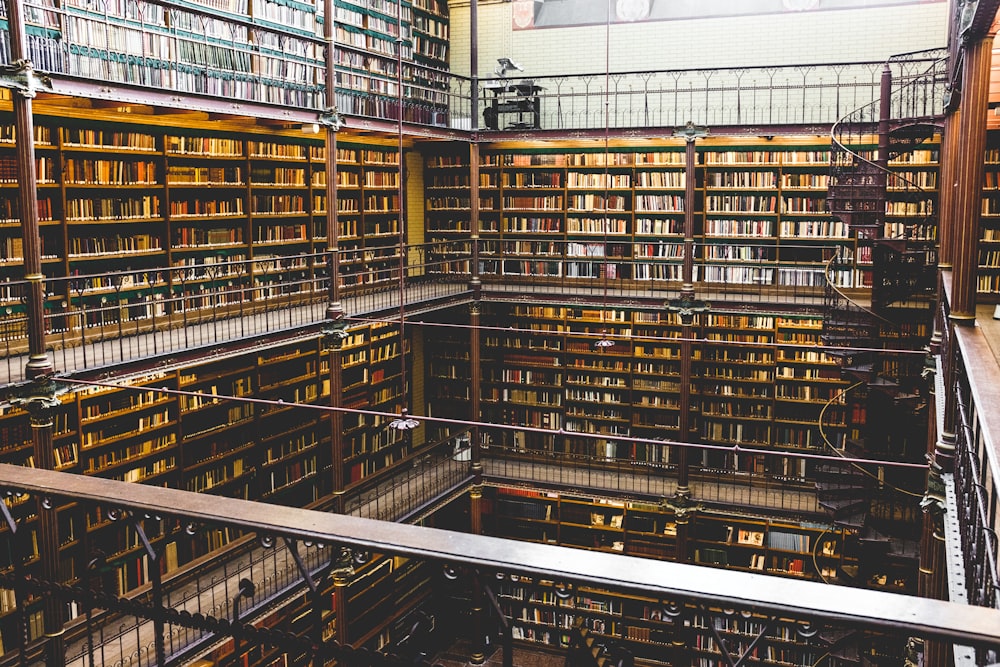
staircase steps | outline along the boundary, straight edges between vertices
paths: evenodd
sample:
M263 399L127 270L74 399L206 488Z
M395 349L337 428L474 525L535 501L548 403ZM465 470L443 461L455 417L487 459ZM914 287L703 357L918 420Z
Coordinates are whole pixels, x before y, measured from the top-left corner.
M859 538L859 543L863 552L862 559L884 557L893 552L893 543L890 537L882 534L869 526Z
M864 525L870 505L870 478L852 464L831 462L818 465L814 471L818 505L828 513L836 525L857 529L861 529Z
M843 520L853 523L859 521L863 525L865 516L867 515L868 501L866 497L850 496L852 497L834 498L819 498L818 505L832 515L836 524ZM855 489L855 491L863 491L860 489Z

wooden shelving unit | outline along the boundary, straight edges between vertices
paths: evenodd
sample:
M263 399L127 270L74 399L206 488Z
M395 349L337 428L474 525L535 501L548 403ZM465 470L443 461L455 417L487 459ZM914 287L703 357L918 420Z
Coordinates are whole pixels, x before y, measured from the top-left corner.
M630 437L676 439L679 429L681 326L676 315L637 308L597 308L491 304L485 319L490 325L512 329L485 334L482 403L486 422L548 429L553 433L507 431L502 434L514 448L588 455L597 459L668 463L668 447L630 441ZM703 443L752 447L778 452L813 451L843 447L852 425L844 389L850 384L842 378L835 359L819 349L820 315L718 307L696 320L694 331L700 342L692 350L693 375L690 415ZM800 459L706 452L701 462L705 467L809 478ZM615 340L615 346L597 349L593 345L603 331ZM574 438L573 432L602 435L598 438Z
M990 302L997 301L1000 294L1000 179L1000 131L992 130L987 134L988 142L985 157L985 169L983 189L978 258L978 281L977 292L980 297Z

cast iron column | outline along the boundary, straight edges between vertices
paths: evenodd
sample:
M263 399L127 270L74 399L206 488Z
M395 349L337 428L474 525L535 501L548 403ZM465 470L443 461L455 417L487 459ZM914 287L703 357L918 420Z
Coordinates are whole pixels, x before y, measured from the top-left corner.
M481 284L479 270L479 197L478 94L478 2L470 3L470 44L471 128L473 135L470 147L470 238L471 248L470 287L472 291L473 302L470 307L470 416L472 422L480 422L480 388L481 380L480 357L480 312ZM478 424L472 427L470 436L473 485L470 494L470 513L471 529L474 534L482 534L482 469L480 445L481 434ZM473 648L469 664L480 665L486 662L484 597L479 574L474 574L472 584L471 597L472 633Z
M28 59L26 32L20 0L8 0L8 13L11 57L17 74L23 77L23 85L12 90L17 160L18 200L20 212L25 276L27 283L27 302L29 358L26 367L26 378L33 379L49 375L55 370L45 348L44 285L41 264L41 246L37 200L37 181L35 157L32 100L35 95L35 75L32 62Z
M881 73L880 86L878 136L876 163L880 168L876 175L876 192L885 193L887 184L887 173L889 160L890 142L892 75L887 63ZM877 237L884 237L884 230L876 232Z
M329 277L326 338L328 342L329 355L330 405L332 409L330 416L331 449L330 454L332 468L331 483L334 503L331 509L338 514L343 512L343 496L345 484L343 465L343 414L339 409L342 405L342 350L343 340L347 335L345 327L345 312L342 304L339 267L339 224L337 198L338 171L337 166L337 133L342 124L336 105L336 49L334 20L335 0L324 0L325 19L324 24L325 60L325 109L321 117L325 132L325 171L327 259Z
M332 472L331 477L333 503L331 510L338 514L344 512L343 502L345 489L343 431L343 414L339 409L342 404L343 383L342 364L342 351L344 339L347 335L341 318L339 327L334 320L332 329L326 332L327 336L329 355L330 405L333 409L330 415Z
M352 573L346 570L335 569L332 574L334 589L332 594L333 600L333 608L335 619L335 640L340 648L349 646L348 621L349 617L347 604L348 600L348 587L350 583Z
M708 310L708 304L694 298L694 216L696 187L696 139L707 136L707 129L696 126L689 122L685 127L677 129L674 134L686 140L684 223L684 250L682 283L679 298L669 300L665 306L667 311L678 313L682 325L679 409L679 428L678 439L681 445L676 447L677 487L674 496L665 500L665 507L674 511L676 526L676 540L675 559L679 562L688 561L688 529L691 516L699 509L692 501L689 483L689 446L696 438L692 436L690 416L691 402L690 396L692 379L691 371L693 328L694 315Z
M939 270L950 270L952 266L952 231L955 225L953 211L956 188L958 185L955 181L955 170L959 157L958 131L960 123L961 108L956 108L953 112L949 113L944 120L944 132L940 155L938 222L938 236L939 240L938 257Z
M978 246L986 133L992 48L996 27L992 26L988 33L969 43L965 51L961 104L963 108L959 121L959 135L956 142L962 147L956 157L954 177L957 183L951 229L952 287L950 320L957 325L969 326L974 324L976 308Z
M29 411L35 467L45 469L54 469L53 440L53 409L59 405L54 386L47 378L54 372L54 366L46 351L44 310L45 288L41 265L41 244L38 213L32 101L37 83L32 62L28 59L27 41L21 0L8 0L7 17L9 22L10 52L15 75L20 77L19 85L12 88L18 185L18 201L20 211L24 268L26 284L27 326L29 358L25 368L25 377L33 382L23 403ZM48 506L38 499L38 548L43 581L59 582L59 545L57 508ZM64 607L58 596L46 595L43 604L46 665L62 665L65 661L65 648L63 639Z

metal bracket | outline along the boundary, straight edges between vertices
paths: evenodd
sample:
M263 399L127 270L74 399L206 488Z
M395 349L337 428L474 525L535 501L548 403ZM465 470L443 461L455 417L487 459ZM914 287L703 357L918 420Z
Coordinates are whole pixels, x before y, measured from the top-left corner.
M50 377L41 377L33 381L22 385L15 390L15 394L8 399L10 404L26 409L33 419L47 419L50 412L61 404L60 396L70 391L69 386L55 381Z
M709 311L711 307L709 303L701 300L695 299L692 294L682 292L678 298L670 299L665 303L664 308L669 312L675 312L679 314L683 324L692 324L694 315Z
M688 142L692 142L699 138L703 138L709 136L709 127L696 125L692 121L688 121L684 126L679 126L674 129L673 136L683 138Z
M683 492L678 492L671 496L664 497L660 499L660 506L664 511L673 512L675 518L683 521L687 521L697 514L703 511L703 507L700 503L693 500L687 490Z
M39 90L52 92L51 82L47 76L38 76L35 72L33 65L30 60L19 60L0 69L0 86L16 91L26 98L35 98Z
M328 107L321 112L318 117L318 123L323 126L330 129L335 132L346 126L346 120L340 114L336 106L332 107Z
M325 321L320 334L328 341L328 348L333 349L340 349L344 340L350 336L347 330L347 323L345 318L345 314L341 311L335 319Z

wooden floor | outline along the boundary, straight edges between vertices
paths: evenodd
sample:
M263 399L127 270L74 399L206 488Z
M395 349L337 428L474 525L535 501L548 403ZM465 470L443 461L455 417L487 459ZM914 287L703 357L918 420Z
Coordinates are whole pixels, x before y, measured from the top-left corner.
M977 306L977 324L981 329L997 363L1000 367L1000 319L994 319L994 313L997 312L998 306L991 304Z

